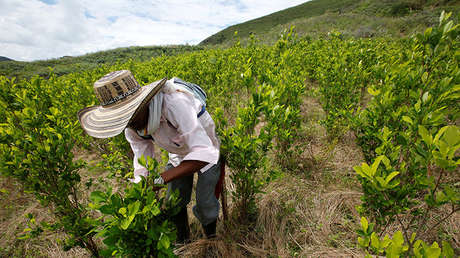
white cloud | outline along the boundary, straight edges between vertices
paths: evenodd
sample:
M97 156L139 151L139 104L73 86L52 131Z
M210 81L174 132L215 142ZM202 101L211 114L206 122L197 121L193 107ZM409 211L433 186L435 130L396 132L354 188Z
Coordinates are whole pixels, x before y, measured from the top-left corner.
M119 47L132 46L182 44L195 44L230 25L239 23L275 12L301 3L306 0L294 0L290 1L278 0L157 0L150 1L144 0L69 0L47 1L42 2L37 0L0 0L0 56L5 56L13 59L26 61L52 58L68 55L81 55L86 53Z

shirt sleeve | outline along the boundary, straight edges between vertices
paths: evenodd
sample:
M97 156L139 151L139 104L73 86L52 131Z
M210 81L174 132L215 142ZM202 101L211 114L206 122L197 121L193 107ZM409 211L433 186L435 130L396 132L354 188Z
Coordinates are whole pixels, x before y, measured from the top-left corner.
M144 155L145 157L149 156L154 159L154 148L153 141L144 139L137 134L134 130L130 128L125 128L125 137L130 144L132 150L134 154L133 162L134 172L134 179L130 179L131 182L137 183L141 181L141 175L145 177L149 174L146 168L139 164L138 159Z
M217 164L219 157L219 151L213 144L206 131L197 117L198 112L191 98L184 93L177 92L179 93L174 93L174 101L169 102L166 106L166 117L177 129L180 135L180 137L190 150L190 152L184 156L183 160L196 160L210 163L205 168L212 164L212 165Z

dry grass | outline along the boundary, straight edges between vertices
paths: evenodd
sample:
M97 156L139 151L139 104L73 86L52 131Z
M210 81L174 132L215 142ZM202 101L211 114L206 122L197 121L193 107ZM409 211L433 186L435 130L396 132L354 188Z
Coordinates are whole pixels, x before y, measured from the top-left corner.
M0 230L3 234L0 234L0 256L5 257L89 257L88 253L83 249L79 248L75 248L65 253L58 244L58 239L65 237L63 233L45 233L35 239L30 239L20 240L18 238L27 226L28 219L24 216L29 213L33 214L37 221L52 221L52 217L47 208L40 206L31 195L24 194L21 188L8 178L0 178L0 189L6 189L9 194L3 193L0 201L2 208L0 212L1 221L0 226Z
M447 235L452 237L452 241L454 244L454 246L452 246L458 250L460 249L460 213L456 212L453 216L448 219L447 219L445 223L443 223L442 227Z
M218 238L213 240L200 239L193 242L187 245L181 246L176 249L174 253L180 257L248 257L241 253L240 247L233 243L229 243L222 239Z
M284 257L295 256L305 257L318 255L319 251L329 253L332 249L336 253L340 253L346 256L359 254L354 248L356 222L360 219L354 213L354 206L358 203L360 192L342 190L324 191L321 187L297 176L287 176L269 185L266 193L259 202L260 212L257 227L263 230L263 239L262 246L273 255Z

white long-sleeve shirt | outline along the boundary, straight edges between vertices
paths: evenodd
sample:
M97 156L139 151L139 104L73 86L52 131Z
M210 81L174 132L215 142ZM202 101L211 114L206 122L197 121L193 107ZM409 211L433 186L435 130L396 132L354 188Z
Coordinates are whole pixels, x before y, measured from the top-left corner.
M197 160L209 163L201 169L202 173L218 162L220 144L215 131L215 124L208 112L204 112L198 119L197 115L202 107L201 102L189 94L181 92L174 92L172 93L164 93L162 111L159 128L151 135L155 143L169 152L169 161L173 166L177 166L184 160ZM145 139L139 136L136 131L130 128L125 128L125 137L130 144L134 154L134 182L138 182L141 180L140 175L147 176L148 173L146 169L137 162L142 155L147 156L154 157L154 152L153 141ZM170 80L165 83L174 83Z

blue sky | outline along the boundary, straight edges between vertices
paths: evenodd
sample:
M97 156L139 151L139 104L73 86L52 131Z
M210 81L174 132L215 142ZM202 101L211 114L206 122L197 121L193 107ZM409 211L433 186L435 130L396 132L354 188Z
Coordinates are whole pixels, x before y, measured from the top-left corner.
M120 47L183 44L196 44L211 35L231 25L243 22L303 3L308 0L152 0L148 1L144 0L0 0L0 56L5 56L15 60L26 61L55 58L67 55L73 56Z
M47 4L52 5L57 4L58 1L56 0L39 0L39 1L44 3Z

